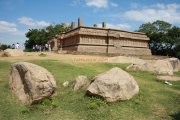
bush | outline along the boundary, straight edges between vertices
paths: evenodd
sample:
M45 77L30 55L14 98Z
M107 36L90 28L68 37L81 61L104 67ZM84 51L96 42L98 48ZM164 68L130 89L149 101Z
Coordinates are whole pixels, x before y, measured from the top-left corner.
M12 46L3 44L1 45L0 46L0 50L4 50L8 48L12 48L10 47Z

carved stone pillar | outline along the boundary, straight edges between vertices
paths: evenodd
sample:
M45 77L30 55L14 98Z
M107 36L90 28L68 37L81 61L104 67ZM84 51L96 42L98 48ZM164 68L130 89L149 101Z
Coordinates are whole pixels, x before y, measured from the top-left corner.
M82 18L78 18L78 27L82 26L83 23Z
M102 28L106 28L106 23L104 22L102 22Z
M76 25L75 27L75 22L72 22L71 25L71 29L75 29Z
M58 40L57 39L53 39L54 46L53 47L53 51L57 51L58 49Z

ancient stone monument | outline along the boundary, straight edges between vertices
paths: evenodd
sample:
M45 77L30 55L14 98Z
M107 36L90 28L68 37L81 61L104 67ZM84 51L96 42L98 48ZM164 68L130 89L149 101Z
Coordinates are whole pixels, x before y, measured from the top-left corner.
M83 26L82 20L80 17L78 20L78 27L75 26L75 22L72 22L70 31L56 36L56 39L50 40L49 42L53 48L53 50L64 50L81 52L90 53L112 53L125 55L129 54L136 55L151 55L151 51L148 47L148 43L149 39L144 33L138 32L131 32L123 30L112 29L106 28L106 24L104 21L102 24L102 28L98 28L96 24L92 27Z

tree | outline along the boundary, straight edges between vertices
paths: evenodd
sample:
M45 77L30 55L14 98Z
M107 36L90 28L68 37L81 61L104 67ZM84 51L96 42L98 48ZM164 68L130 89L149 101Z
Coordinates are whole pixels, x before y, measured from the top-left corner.
M58 24L53 26L54 25L50 25L43 29L28 29L30 30L26 33L26 37L29 39L25 41L25 48L28 49L32 49L33 45L42 45L46 44L49 40L53 39L55 36L64 32L66 32L70 30L70 27L63 23L62 24Z
M12 48L10 47L12 46L4 44L0 44L0 50L4 50L8 48Z
M174 27L176 26L172 27L173 28L168 31L168 35L171 40L169 41L173 42L172 45L174 42L174 46L172 46L173 50L173 52L171 53L174 57L175 56L180 59L180 28L178 27Z
M150 23L150 22L143 24L140 26L138 31L140 32L144 32L150 39L149 43L148 43L150 48L152 52L152 54L157 55L165 55L176 56L177 51L175 51L179 48L177 44L179 40L180 32L180 28L178 27L172 27L172 25L171 24L164 21L161 21L157 20L157 21Z

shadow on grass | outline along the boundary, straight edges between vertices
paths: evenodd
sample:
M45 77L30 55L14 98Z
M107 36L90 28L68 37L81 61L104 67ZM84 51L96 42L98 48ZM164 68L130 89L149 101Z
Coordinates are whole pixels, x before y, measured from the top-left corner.
M170 115L173 119L171 120L180 120L180 111L174 114Z

